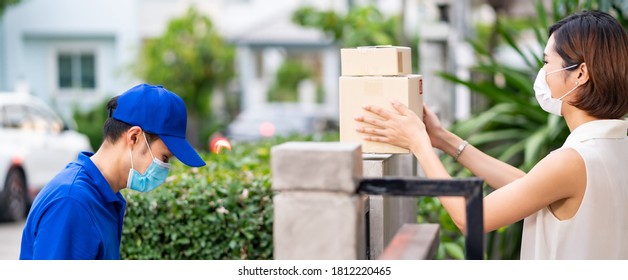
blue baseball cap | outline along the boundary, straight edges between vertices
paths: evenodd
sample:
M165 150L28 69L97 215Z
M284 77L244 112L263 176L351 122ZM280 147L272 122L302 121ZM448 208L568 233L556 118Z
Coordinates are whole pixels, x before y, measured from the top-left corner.
M188 166L197 167L203 166L206 164L186 139L187 115L186 107L182 99L178 96L159 85L140 84L119 95L117 102L117 107L113 113L113 118L133 126L139 126L145 131L159 136L160 138L176 158Z

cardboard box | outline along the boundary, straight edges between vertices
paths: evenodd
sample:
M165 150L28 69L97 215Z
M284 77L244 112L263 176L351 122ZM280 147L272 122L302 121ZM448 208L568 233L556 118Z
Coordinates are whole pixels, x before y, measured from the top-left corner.
M360 77L342 76L339 80L339 99L340 113L339 117L340 133L340 142L355 143L362 144L362 153L409 153L410 151L406 149L382 143L370 142L363 140L364 135L354 130L359 126L370 126L356 121L353 119L359 115L374 116L373 114L364 110L361 106L368 105L375 105L396 112L390 103L391 99L395 99L409 107L413 111L421 118L423 117L422 75L407 75L405 76L386 77L378 76L368 76Z
M411 74L412 70L411 57L411 50L409 47L387 46L372 46L368 47L348 48L341 49L341 76L370 76L403 75Z

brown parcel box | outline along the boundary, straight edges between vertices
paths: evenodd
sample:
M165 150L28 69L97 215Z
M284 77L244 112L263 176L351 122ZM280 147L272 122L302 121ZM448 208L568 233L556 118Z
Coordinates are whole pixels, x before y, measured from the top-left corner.
M409 47L385 46L373 46L369 47L347 48L341 49L341 76L369 76L392 75L404 75L411 74L412 70L411 59L411 51Z
M340 77L339 82L339 103L340 111L339 115L340 123L340 142L349 142L361 144L363 153L409 153L409 150L388 144L364 141L363 134L356 131L356 127L363 124L354 120L355 117L361 115L374 115L362 109L363 105L375 105L390 110L395 111L390 102L393 98L407 106L421 118L423 114L422 75L408 75L404 76L383 77L372 76L356 77Z

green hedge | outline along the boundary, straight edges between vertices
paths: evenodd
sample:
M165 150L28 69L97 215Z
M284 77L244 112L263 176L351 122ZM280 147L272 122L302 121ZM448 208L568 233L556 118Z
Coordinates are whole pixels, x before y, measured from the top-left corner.
M270 150L272 146L288 141L337 141L337 133L320 137L304 137L276 138L255 143L234 144L232 151L225 150L220 154L202 154L208 165L200 168L189 168L178 162L174 162L169 177L164 185L151 192L139 193L123 189L123 194L128 202L122 237L121 259L157 259L178 260L201 259L206 260L229 259L272 259L272 215L273 211L270 170Z

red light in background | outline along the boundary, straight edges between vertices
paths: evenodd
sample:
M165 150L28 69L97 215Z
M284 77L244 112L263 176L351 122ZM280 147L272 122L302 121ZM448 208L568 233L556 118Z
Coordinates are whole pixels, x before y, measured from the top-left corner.
M275 127L273 123L266 121L260 124L259 130L260 134L265 137L270 137L274 135L275 133Z
M11 160L12 166L18 166L22 164L23 162L23 158L20 156L14 155Z
M210 142L210 150L214 153L219 154L223 148L225 148L231 151L232 147L231 143L227 138L223 137L214 137Z

